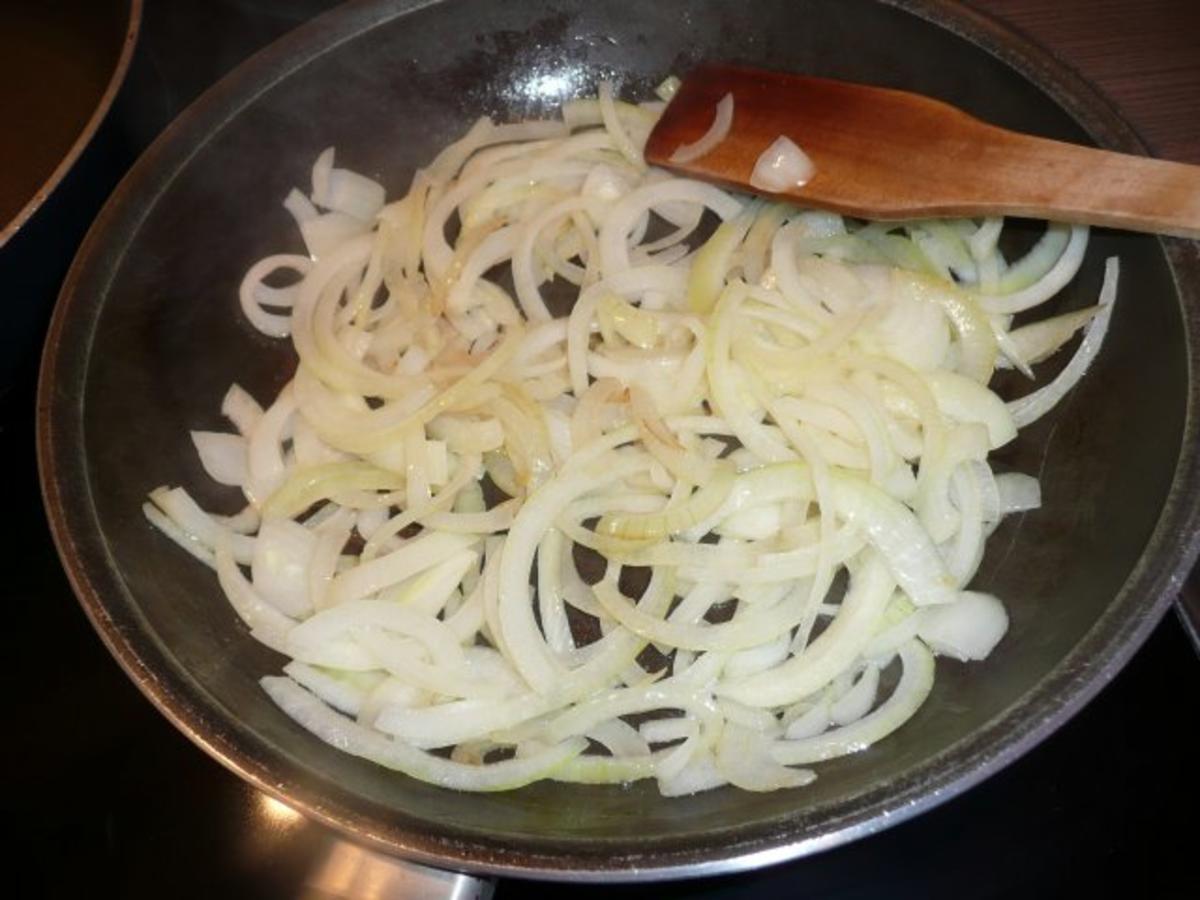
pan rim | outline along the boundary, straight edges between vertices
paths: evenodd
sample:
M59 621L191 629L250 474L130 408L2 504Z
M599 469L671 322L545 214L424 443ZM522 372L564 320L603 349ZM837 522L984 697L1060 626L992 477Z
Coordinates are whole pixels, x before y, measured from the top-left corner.
M36 213L54 192L89 144L105 118L125 80L139 36L143 11L143 0L129 0L128 16L120 52L104 89L85 124L62 157L33 194L12 216L7 222L0 221L0 249L15 236Z
M936 770L936 777L913 784L813 837L764 826L738 840L639 855L635 849L616 855L582 855L515 849L506 842L447 841L403 828L384 828L374 819L278 779L261 750L240 742L237 728L222 722L202 692L180 677L153 641L139 636L133 607L115 612L103 598L123 593L123 584L106 566L107 550L85 547L95 514L89 492L69 489L73 474L89 483L72 440L79 408L60 405L88 371L87 353L70 356L71 340L102 307L87 308L84 300L107 295L119 261L151 208L206 141L267 89L328 52L383 23L443 0L360 0L319 17L249 59L206 92L160 135L125 177L86 236L59 295L43 358L38 397L38 457L43 496L56 546L77 597L106 646L141 691L182 732L217 761L259 789L361 843L418 862L486 874L592 881L654 880L738 872L815 853L881 830L956 796L1033 748L1088 702L1136 652L1180 588L1200 549L1200 509L1187 501L1200 488L1195 387L1200 369L1193 346L1200 329L1200 244L1162 238L1184 321L1188 355L1188 396L1179 459L1158 523L1121 591L1074 651L1015 706L919 768ZM1137 152L1145 146L1096 89L1029 40L980 13L940 0L879 0L958 35L1035 83L1102 145ZM1016 717L1017 711L1042 697L1046 714L1033 721ZM975 748L965 755L972 765L936 766L939 758ZM1172 565L1164 569L1148 561L1164 549Z

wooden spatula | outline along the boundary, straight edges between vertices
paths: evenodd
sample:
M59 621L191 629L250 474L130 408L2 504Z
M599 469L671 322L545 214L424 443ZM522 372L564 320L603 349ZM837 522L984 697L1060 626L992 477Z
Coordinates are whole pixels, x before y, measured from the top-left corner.
M1102 225L1200 239L1200 167L1109 152L1013 132L983 122L946 103L913 93L805 76L708 63L688 74L651 134L644 153L650 163L702 179L753 191L749 181L759 156L782 135L790 139L812 160L816 171L801 187L789 187L777 195L799 203L864 218L899 219L939 216L1011 215ZM700 139L713 124L716 107L726 94L733 95L733 121L727 136L700 158L681 164L670 161L677 149Z

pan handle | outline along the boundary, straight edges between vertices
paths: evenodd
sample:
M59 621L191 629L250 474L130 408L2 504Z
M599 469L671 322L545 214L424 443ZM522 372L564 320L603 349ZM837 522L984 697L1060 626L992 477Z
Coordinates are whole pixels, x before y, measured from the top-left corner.
M340 839L335 841L307 877L299 900L490 900L496 887L493 880L437 869L381 854Z

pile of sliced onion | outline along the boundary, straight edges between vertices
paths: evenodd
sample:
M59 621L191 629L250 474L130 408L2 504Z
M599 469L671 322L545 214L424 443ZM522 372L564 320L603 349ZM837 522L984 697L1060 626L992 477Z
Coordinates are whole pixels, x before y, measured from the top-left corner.
M231 430L191 434L202 465L217 485L204 498L239 491L246 507L233 517L207 513L184 488L155 488L144 507L148 520L215 572L232 608L256 638L290 659L262 688L296 722L339 749L450 789L508 790L540 779L617 784L650 778L669 797L729 785L756 792L804 786L816 776L811 765L865 748L905 724L932 691L936 655L977 662L1001 644L1009 621L999 598L968 589L990 535L1004 516L1038 508L1042 492L1033 477L991 471L988 454L1059 402L1097 355L1112 313L1118 267L1110 260L1098 306L1012 329L1012 316L1053 296L1080 266L1088 231L1053 225L1025 258L1009 262L1000 251L1001 220L863 223L744 197L646 168L640 151L662 105L623 103L606 84L597 99L567 103L562 121L497 125L484 118L415 175L403 197L386 204L383 186L320 155L308 191L287 196L308 253L273 255L250 266L239 297L249 325L295 347L297 374L276 396L255 398L235 384L220 403ZM1047 385L1007 404L987 386L997 365L1027 371L1083 331L1076 354ZM805 162L789 141L764 156L766 175L797 183ZM684 153L707 153L729 128L733 99L725 98L709 133Z

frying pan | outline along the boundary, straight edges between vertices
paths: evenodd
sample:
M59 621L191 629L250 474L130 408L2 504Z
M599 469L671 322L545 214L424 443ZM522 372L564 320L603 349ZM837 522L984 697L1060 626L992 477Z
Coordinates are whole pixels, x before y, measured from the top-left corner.
M0 27L0 116L7 133L0 149L0 248L29 219L66 175L103 120L126 73L140 26L142 0L46 0L41 3L6 4Z
M377 176L395 196L414 170L482 113L511 118L538 114L610 77L626 95L644 94L665 75L712 57L898 87L935 95L1003 126L1134 152L1142 149L1133 133L1085 84L1039 51L972 12L937 1L662 0L634 5L614 0L444 0L367 0L336 10L268 49L205 95L148 150L97 219L63 288L44 356L39 402L39 455L45 500L59 550L82 605L113 654L151 701L199 746L259 788L370 847L412 860L473 872L592 880L670 878L739 870L813 853L901 821L970 787L1036 745L1109 681L1143 641L1180 586L1197 553L1196 342L1200 270L1193 244L1097 230L1085 269L1057 303L1063 309L1094 302L1104 257L1120 255L1124 283L1104 353L1069 399L997 456L999 466L1037 474L1044 482L1044 509L1007 522L993 538L976 584L1007 600L1011 632L986 664L967 667L942 660L932 698L905 729L865 752L823 765L810 788L758 796L727 789L667 801L644 783L624 788L539 784L501 795L461 795L416 782L337 752L296 727L259 691L257 678L277 671L283 660L251 640L224 601L211 574L150 529L138 512L146 490L162 483L187 483L209 507L230 509L228 493L206 493L187 430L217 427L219 401L232 379L263 397L280 387L295 368L288 349L252 333L237 314L236 287L248 264L267 253L300 248L280 201L292 185L304 183L314 155L334 142L342 165Z

